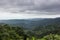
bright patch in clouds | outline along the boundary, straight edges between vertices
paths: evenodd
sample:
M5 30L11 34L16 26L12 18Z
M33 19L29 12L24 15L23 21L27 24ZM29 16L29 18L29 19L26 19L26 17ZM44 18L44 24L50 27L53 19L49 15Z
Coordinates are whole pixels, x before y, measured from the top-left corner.
M14 13L4 12L0 12L0 20L4 20L11 19L23 19L36 18L51 18L60 17L60 15L44 15L32 14L28 14L20 13L22 14L18 13Z

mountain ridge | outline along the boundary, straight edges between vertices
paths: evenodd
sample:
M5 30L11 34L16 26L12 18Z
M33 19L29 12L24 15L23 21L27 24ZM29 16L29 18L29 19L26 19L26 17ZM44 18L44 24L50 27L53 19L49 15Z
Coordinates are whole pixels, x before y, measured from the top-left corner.
M47 18L43 19L42 17L42 19L38 18L34 19L19 19L7 20L0 20L0 23L3 23L13 25L17 25L22 26L26 28L30 28L35 27L46 25L57 23L59 24L60 22L60 18Z

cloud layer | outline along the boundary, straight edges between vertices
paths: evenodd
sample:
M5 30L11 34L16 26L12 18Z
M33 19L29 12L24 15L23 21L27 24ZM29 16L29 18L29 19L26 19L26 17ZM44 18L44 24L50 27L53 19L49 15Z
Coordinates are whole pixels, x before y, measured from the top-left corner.
M60 15L36 15L36 14L24 14L22 13L22 14L14 14L14 13L9 13L9 12L0 12L0 13L2 13L2 14L0 14L0 20L9 20L9 19L31 19L31 18L56 18L56 17L60 17ZM3 15L2 15L3 14Z
M16 13L23 12L29 13L42 14L52 14L50 15L55 14L53 15L57 14L60 14L60 0L0 0L0 10L5 11Z

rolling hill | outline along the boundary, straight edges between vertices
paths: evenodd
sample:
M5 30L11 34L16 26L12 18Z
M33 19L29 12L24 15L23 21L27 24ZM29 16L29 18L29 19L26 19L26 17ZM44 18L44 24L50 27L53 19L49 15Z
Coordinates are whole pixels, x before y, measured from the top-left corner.
M45 25L53 24L58 23L56 24L60 24L60 18L35 18L33 19L19 19L7 20L0 20L0 23L10 24L11 25L16 25L23 26L25 28L32 28Z

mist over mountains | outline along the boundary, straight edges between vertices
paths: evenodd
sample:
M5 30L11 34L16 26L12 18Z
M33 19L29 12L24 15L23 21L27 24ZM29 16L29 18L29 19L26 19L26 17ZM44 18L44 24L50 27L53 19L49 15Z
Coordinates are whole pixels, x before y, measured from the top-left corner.
M11 25L16 25L19 26L17 25L22 26L25 28L31 28L40 26L44 26L52 24L60 24L60 18L35 18L33 19L18 19L6 20L0 20L0 23L10 24Z

